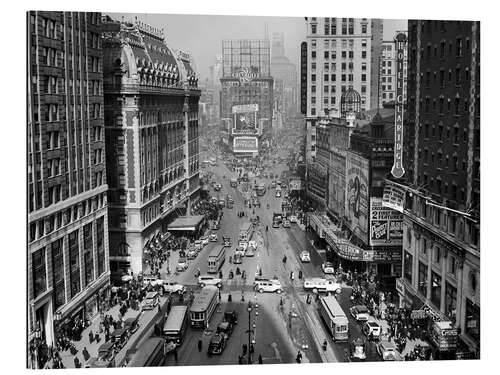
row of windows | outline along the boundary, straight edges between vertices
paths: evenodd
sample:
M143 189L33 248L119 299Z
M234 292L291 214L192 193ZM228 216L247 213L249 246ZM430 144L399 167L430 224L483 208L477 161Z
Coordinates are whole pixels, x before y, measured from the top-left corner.
M451 69L446 73L444 69L439 70L439 81L438 78L438 72L436 71L432 72L427 70L425 77L425 86L430 88L431 82L431 78L433 78L433 84L437 84L439 82L440 87L445 87L453 82L453 72ZM469 83L470 79L470 72L468 67L463 70L458 66L455 70L454 78L455 77L454 83L458 86L462 84L462 81Z
M341 80L342 82L346 82L347 80L350 82L354 81L354 74L342 74L341 76ZM329 74L324 74L323 78L325 82L329 82L330 78L331 77L331 81L334 82L336 81L336 74L331 74L331 76ZM367 78L367 74L361 74L361 80L362 82L366 82ZM316 82L316 74L311 74L311 82Z
M341 51L341 58L344 59L354 59L354 51L343 51L345 50ZM324 51L324 59L336 59L337 57L337 52L335 51L331 51L331 53L328 51ZM362 59L366 59L367 57L367 51L361 51L360 55ZM317 51L313 50L311 52L311 57L312 59L316 59L317 55Z
M337 35L337 18L324 18L324 28L323 30L325 35ZM341 26L341 35L354 35L355 27L354 19L352 18L347 19L342 17ZM311 27L311 34L317 34L318 29L317 28L317 24L315 20L313 20L310 25ZM361 24L361 33L366 35L367 31L367 22L363 21Z
M432 104L432 111L436 112L441 115L445 113L445 111L450 114L452 114L452 102L453 104L453 115L458 116L464 113L469 113L469 103L467 99L463 99L463 100L459 97L454 97L453 102L451 98L449 98L445 101L445 97L440 97L439 100L433 99ZM424 108L423 108L425 113L431 113L430 97L425 97ZM476 104L475 106L477 115L479 115L479 98L476 98Z

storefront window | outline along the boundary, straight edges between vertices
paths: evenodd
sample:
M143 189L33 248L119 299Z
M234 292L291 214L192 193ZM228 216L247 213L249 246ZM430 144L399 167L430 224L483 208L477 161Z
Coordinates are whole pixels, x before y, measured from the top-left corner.
M70 277L71 289L70 287L71 294L71 298L75 296L79 292L81 287L80 280L80 266L79 257L78 234L78 230L77 230L69 234L69 246L70 268Z
M446 282L445 287L446 287L445 292L445 314L449 317L453 319L456 319L456 309L457 289L450 284L451 283Z
M83 229L84 233L84 272L85 276L84 278L85 286L89 285L93 279L93 257L92 234L92 223L85 225Z
M97 219L96 223L97 231L96 229L97 258L98 267L97 272L99 276L104 273L105 269L105 260L104 237L104 216Z
M65 295L64 272L63 254L62 247L62 239L59 239L52 243L52 261L54 293L54 310L56 310L65 303Z
M418 286L418 290L425 296L427 296L427 285L428 281L427 276L427 265L421 262L419 262L419 273Z
M480 307L471 301L467 297L466 302L466 312L465 329L465 333L473 338L478 341L480 337Z
M437 274L433 272L432 271L431 277L432 275L431 294L431 301L439 310L441 307L441 277Z
M38 250L34 253L32 255L33 282L34 296L35 298L45 291L46 291L47 287L46 276L45 253L45 248L43 248Z
M405 250L404 257L404 275L405 279L409 281L410 283L412 282L412 278L413 256L407 252Z

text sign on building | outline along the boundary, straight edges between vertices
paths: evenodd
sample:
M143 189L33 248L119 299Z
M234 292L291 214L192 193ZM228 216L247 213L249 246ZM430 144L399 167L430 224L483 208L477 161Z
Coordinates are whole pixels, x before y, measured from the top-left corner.
M381 198L371 197L370 224L370 246L379 246L383 245L398 246L402 245L403 233L403 215L402 213L383 206Z
M368 225L369 203L368 193L369 185L369 160L353 152L347 152L346 156L346 180L347 188L346 192L345 213L347 217L349 226L354 233L366 243L368 239Z
M403 160L403 140L404 98L404 61L406 41L406 34L401 33L396 36L395 42L396 46L396 95L395 118L394 156L394 163L391 172L394 177L400 178L404 175Z
M246 67L238 71L232 73L232 77L237 79L242 83L247 83L258 77L258 69L254 67L250 68Z
M234 117L233 124L232 134L257 134L258 130L257 115L259 107L258 104L248 104L244 105L236 105L232 107L232 112Z
M258 139L255 137L234 137L233 142L233 148L234 152L258 152Z

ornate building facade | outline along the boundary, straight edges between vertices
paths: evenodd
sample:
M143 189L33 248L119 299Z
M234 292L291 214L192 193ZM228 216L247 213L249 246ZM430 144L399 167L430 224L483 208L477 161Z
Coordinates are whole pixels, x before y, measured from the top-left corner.
M118 277L125 273L138 273L146 268L147 255L166 235L167 226L177 214L189 213L192 200L196 199L199 188L198 105L200 94L197 78L189 55L181 51L176 51L167 45L162 31L141 23L117 22L108 18L103 24L104 66L104 86L106 138L110 145L107 156L109 192L110 240L110 265L113 275Z

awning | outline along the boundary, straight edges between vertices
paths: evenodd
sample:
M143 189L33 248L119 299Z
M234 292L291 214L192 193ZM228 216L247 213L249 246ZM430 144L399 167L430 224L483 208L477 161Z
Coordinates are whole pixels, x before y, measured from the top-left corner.
M178 217L174 222L169 225L167 229L170 231L194 231L197 229L204 219L204 215L194 215L192 216L186 216Z

